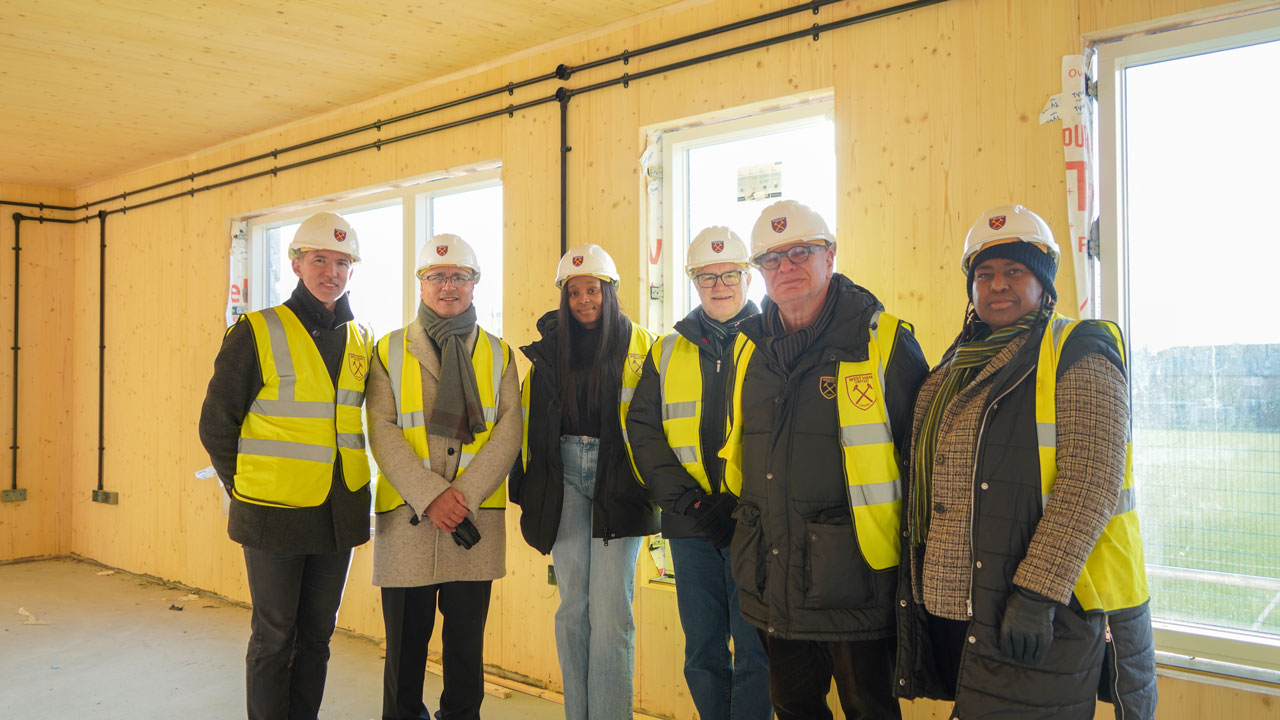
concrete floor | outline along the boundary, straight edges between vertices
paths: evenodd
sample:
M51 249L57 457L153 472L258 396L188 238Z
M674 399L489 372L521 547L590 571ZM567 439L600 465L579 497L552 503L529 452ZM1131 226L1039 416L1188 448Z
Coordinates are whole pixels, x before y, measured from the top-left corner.
M209 597L186 598L188 592L121 572L102 576L103 567L69 558L0 565L0 716L9 720L40 720L69 717L113 720L163 718L244 718L244 655L249 629L249 610ZM361 720L380 716L383 654L375 642L338 631L333 640L329 679L320 716L326 719ZM486 696L483 711L486 720L547 720L564 717L560 704L514 691L507 699ZM425 695L432 711L441 691L440 676L427 672ZM45 624L29 624L33 618Z

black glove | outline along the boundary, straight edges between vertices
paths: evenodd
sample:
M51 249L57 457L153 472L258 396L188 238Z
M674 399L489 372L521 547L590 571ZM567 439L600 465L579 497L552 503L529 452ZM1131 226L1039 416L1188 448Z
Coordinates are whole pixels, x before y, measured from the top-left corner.
M464 518L456 527L452 534L454 542L465 549L469 549L481 540L481 536L477 529L469 518Z
M736 520L733 519L732 514L737 505L737 498L728 493L720 493L702 497L689 508L688 514L695 519L694 528L696 532L708 538L718 550L730 545L736 526Z
M1047 655L1053 636L1053 621L1056 605L1053 600L1042 595L1020 588L1015 588L1008 600L999 633L1000 650L1007 657L1017 662L1034 666L1042 662Z

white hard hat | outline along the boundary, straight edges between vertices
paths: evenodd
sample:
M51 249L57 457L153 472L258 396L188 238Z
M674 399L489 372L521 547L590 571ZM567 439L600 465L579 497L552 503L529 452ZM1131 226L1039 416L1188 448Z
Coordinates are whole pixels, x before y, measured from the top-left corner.
M319 249L336 251L349 255L353 264L360 262L358 235L354 228L342 217L334 213L322 212L311 216L301 223L288 247L289 258L298 258L306 251Z
M984 249L1003 243L1020 241L1034 244L1047 253L1055 271L1059 261L1059 248L1048 225L1040 216L1021 205L1010 204L994 207L983 213L971 227L967 235L960 265L961 271L968 277L972 260Z
M472 271L474 279L479 280L480 268L474 249L459 236L454 234L440 234L435 236L421 248L418 254L415 276L421 278L427 270L439 266L454 266L466 268Z
M686 272L692 278L697 270L709 265L724 262L734 263L745 267L749 264L750 255L745 244L738 235L725 226L710 226L699 232L690 245L686 259Z
M585 243L571 247L560 260L557 269L556 286L559 290L570 277L582 275L592 276L618 284L619 276L614 261L608 253L596 244Z
M818 213L805 205L793 200L784 200L772 204L764 209L754 225L751 236L752 246L751 252L752 260L756 261L762 255L778 247L797 242L823 242L834 250L835 238L830 232L826 223Z

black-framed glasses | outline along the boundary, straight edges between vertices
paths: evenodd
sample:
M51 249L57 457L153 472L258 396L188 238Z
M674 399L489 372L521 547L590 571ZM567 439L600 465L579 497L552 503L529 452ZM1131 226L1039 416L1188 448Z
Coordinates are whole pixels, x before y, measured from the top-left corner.
M784 256L794 265L800 265L806 263L812 254L819 250L828 249L829 245L816 245L803 244L790 247L784 252L767 252L757 257L755 263L764 270L775 270L779 267Z
M468 287L473 283L475 278L474 274L468 274L464 275L460 274L447 275L443 274L430 274L423 277L432 287L442 287L447 283L454 287Z
M737 269L718 274L707 273L694 275L694 280L697 285L702 288L713 288L718 280L725 286L735 286L740 284L745 273L745 270Z

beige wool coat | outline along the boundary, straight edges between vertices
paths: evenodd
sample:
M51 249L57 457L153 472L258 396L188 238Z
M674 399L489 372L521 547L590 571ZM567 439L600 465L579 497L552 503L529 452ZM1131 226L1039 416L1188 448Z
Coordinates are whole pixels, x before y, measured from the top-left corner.
M475 581L499 579L505 574L505 510L480 508L481 503L502 485L521 447L522 429L518 375L514 359L507 367L500 384L497 419L488 441L459 478L455 478L462 443L455 439L429 434L428 442L431 470L426 469L396 424L397 410L388 373L375 352L366 388L367 430L371 452L383 474L405 500L406 504L375 516L373 585L384 587L415 587L453 581ZM463 494L481 540L467 551L455 544L450 533L437 530L424 515L427 505L451 485ZM409 354L418 360L422 378L423 406L428 417L434 404L440 371L440 357L422 327L416 320L406 327ZM479 327L465 340L468 352L473 351ZM421 518L417 526L410 523L415 512Z

